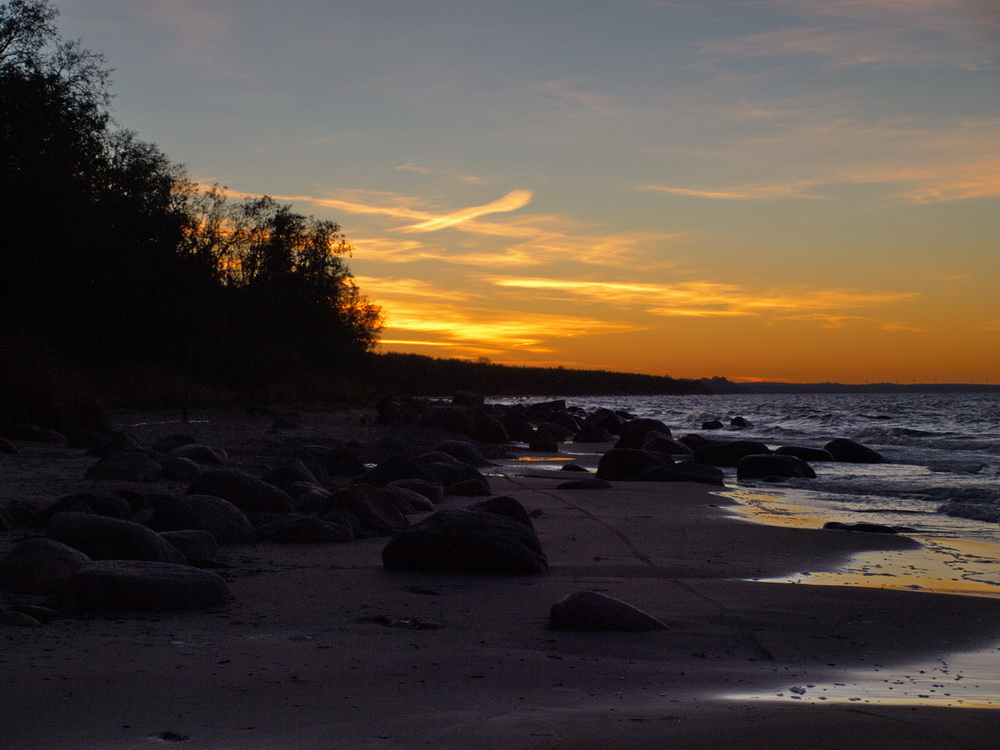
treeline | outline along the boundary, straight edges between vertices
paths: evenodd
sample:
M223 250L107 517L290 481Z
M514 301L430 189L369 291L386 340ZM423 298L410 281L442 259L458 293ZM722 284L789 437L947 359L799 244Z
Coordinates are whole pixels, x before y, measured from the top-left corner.
M731 381L723 377L704 378L699 381L710 392L716 394L806 394L812 393L827 394L867 393L872 394L969 393L1000 393L1000 386L987 384L935 383L916 383L910 384L888 383L847 384L832 382L810 383L759 382L744 383Z
M231 389L259 387L299 370L343 371L373 348L381 328L381 311L361 295L344 260L352 250L336 223L299 214L270 198L230 198L222 187L200 188L157 147L116 124L110 110L109 72L102 57L60 37L55 22L57 11L45 0L13 0L0 4L0 344L7 350L7 367L16 366L16 351L29 351L34 358L105 373L141 366L150 371L171 371Z
M600 370L587 370L514 366L454 359L441 359L412 354L386 353L367 357L364 366L364 378L382 395L447 396L459 391L471 391L489 396L531 395L538 396L629 395L680 395L709 393L700 381L639 374L620 373Z

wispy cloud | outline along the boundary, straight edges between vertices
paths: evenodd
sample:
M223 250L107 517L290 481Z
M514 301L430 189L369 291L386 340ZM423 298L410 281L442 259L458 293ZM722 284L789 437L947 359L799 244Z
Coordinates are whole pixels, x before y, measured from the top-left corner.
M800 286L769 289L761 289L708 281L696 281L667 284L629 283L486 276L485 280L501 288L539 291L566 299L581 299L621 308L638 308L651 315L670 317L768 317L779 319L817 320L827 325L849 318L841 311L865 308L908 301L919 297L919 293L855 289L812 289Z
M823 189L855 185L885 186L885 197L910 203L932 203L998 197L1000 191L1000 119L954 119L942 122L910 118L864 122L854 119L832 102L824 106L812 101L791 101L742 107L733 113L734 119L767 124L760 134L745 137L740 146L773 156L771 170L798 174L810 172L809 179L796 178L766 183L707 186L659 184L640 185L638 189L711 200L741 201L823 197Z
M467 208L442 216L431 218L413 225L402 227L399 231L412 232L431 232L454 227L490 214L509 212L515 211L529 204L534 196L531 190L516 190L510 192L501 198L485 205Z
M342 212L385 219L388 223L378 231L353 236L352 241L368 258L391 262L410 262L432 260L463 266L501 267L530 267L573 259L577 263L610 267L629 266L642 262L647 270L671 267L675 262L664 257L664 250L686 236L685 231L673 234L633 231L603 232L597 227L556 215L538 214L507 216L504 221L482 220L487 215L514 212L529 204L533 194L528 190L514 190L497 200L481 206L442 212L418 198L390 193L359 191L340 193L342 197L274 196L281 200L309 203ZM431 234L451 230L474 237L475 242L468 242L451 237L434 245L420 240L396 240L394 234Z
M727 189L711 190L705 190L657 185L642 185L640 189L662 192L676 195L714 200L734 200L738 201L753 200L765 200L781 198L806 198L813 199L821 197L806 191L820 183L816 181L801 181L788 184L758 185L741 186Z
M995 68L995 49L990 36L1000 30L1000 21L994 7L992 13L987 9L988 3L959 3L951 0L774 0L773 4L802 19L808 25L704 42L699 47L703 53L740 59L810 55L826 60L828 69L862 65L926 66L947 66L968 69Z

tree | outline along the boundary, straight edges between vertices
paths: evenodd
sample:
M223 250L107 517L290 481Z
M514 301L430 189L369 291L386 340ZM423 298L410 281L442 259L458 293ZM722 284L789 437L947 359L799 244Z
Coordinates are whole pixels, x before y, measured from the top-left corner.
M300 214L267 196L230 201L224 188L217 185L205 190L190 189L185 192L188 218L182 248L200 263L212 266L215 277L227 290L226 326L235 340L254 344L253 360L266 369L282 368L294 363L313 364L344 364L373 349L382 325L381 309L361 295L343 258L353 251L337 223Z
M266 196L231 202L222 188L200 189L160 149L117 126L109 112L109 74L102 57L60 37L55 26L57 12L46 0L14 0L0 4L0 222L0 331L38 339L63 356L100 363L131 361L179 366L195 348L204 375L225 370L263 381L277 368L300 364L342 364L373 348L381 328L381 311L360 294L343 258L352 252L337 223L302 215Z

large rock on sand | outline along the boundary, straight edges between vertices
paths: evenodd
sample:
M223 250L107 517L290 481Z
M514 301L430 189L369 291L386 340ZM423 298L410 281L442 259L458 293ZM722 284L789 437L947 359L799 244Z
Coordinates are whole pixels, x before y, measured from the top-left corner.
M404 506L394 494L380 487L364 484L352 484L333 493L328 500L328 509L348 511L358 519L363 530L379 536L387 536L407 528L409 524L406 514L410 509L408 505Z
M669 629L666 624L646 613L618 599L594 591L581 591L569 595L552 605L548 623L550 629L564 631L590 631L645 632Z
M246 515L232 503L219 497L207 495L186 495L181 497L166 498L160 502L147 521L148 526L157 531L201 530L210 533L219 544L249 544L255 542L257 538L256 531Z
M69 577L58 607L72 612L97 613L179 610L196 610L223 605L229 601L229 592L225 580L211 572L188 566L165 563L130 561L98 561L82 566Z
M536 533L528 526L507 516L485 511L452 509L439 511L394 537L382 551L383 565L390 570L453 572L459 573L528 575L545 573L549 567Z
M47 530L48 537L81 551L94 560L136 560L183 564L188 562L180 551L148 527L130 521L84 513L67 512L54 514Z
M60 590L75 570L92 561L86 554L56 540L43 538L29 538L18 543L14 548L0 563L0 585L18 593L33 594L51 594Z
M642 472L662 466L673 461L669 457L658 453L636 449L612 449L603 454L599 462L596 477L611 481L637 481Z
M247 473L231 469L213 469L201 473L189 486L186 495L209 495L219 497L229 501L245 513L289 513L293 510L290 496L284 491Z

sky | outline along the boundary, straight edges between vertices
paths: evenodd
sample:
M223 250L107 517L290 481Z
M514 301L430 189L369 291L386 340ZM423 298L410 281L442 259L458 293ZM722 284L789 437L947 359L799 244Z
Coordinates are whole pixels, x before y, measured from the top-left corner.
M56 0L60 33L103 55L111 68L115 119L186 167L191 179L248 195L270 195L306 214L338 222L354 249L349 265L363 294L385 310L381 350L521 364L754 380L869 382L1000 382L1000 2L989 0Z

